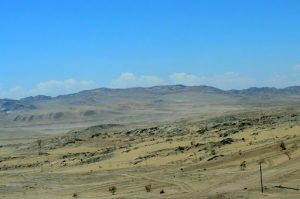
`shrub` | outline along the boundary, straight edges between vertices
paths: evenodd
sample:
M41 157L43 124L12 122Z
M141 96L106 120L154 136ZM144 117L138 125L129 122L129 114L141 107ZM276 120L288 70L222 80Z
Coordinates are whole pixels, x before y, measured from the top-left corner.
M246 169L246 161L244 161L240 164L240 168L242 171Z
M286 150L286 146L284 142L282 141L280 144L280 146L282 150Z
M152 188L151 184L147 185L145 187L146 192L151 192L151 188Z
M213 156L217 154L216 153L215 149L212 149L210 154Z
M109 188L109 192L113 194L111 195L115 195L115 194L117 190L116 186L112 186L110 187Z

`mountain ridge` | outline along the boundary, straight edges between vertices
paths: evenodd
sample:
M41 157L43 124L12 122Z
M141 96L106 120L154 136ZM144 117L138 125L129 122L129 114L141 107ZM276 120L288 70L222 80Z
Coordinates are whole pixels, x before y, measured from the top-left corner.
M0 126L13 125L17 123L40 124L51 123L77 123L89 121L93 121L102 123L119 122L154 121L158 121L164 119L174 119L191 115L202 115L206 116L213 113L222 113L228 111L233 111L245 108L259 108L278 107L284 105L290 105L299 104L300 100L300 86L295 86L283 88L265 87L252 87L247 89L235 90L224 90L209 86L166 85L166 86L141 87L121 89L100 88L91 90L86 90L71 94L61 95L55 97L40 95L23 98L19 100L7 99L0 99Z
M20 99L4 98L0 98L0 100L5 100L24 101L35 100L33 101L43 100L47 100L64 97L67 96L72 96L81 93L91 92L98 91L109 92L120 91L141 90L156 91L160 90L161 91L178 91L186 89L200 89L210 91L208 90L213 91L231 93L242 93L269 92L274 92L279 93L281 92L286 93L290 92L291 93L300 93L300 86L290 86L282 88L270 87L251 87L244 89L227 89L229 90L222 89L212 86L205 85L193 86L188 86L180 84L176 84L178 85L166 85L147 87L141 87L119 88L110 88L104 87L93 89L87 90L83 90L78 92L67 94L59 95L54 97L40 94L38 95L25 97Z
M216 87L204 85L196 86L187 86L180 84L176 85L167 85L147 87L142 87L120 88L108 88L104 87L93 89L88 90L84 90L77 92L69 94L60 95L52 97L53 96L42 95L30 96L19 99L4 98L0 99L0 103L3 101L18 101L22 102L41 101L51 100L56 99L60 99L66 97L71 97L82 94L90 94L102 92L103 94L107 94L111 92L118 93L129 91L141 91L156 92L160 93L165 92L171 92L186 91L190 90L206 92L216 92L224 94L244 94L248 95L263 94L300 94L300 86L291 86L283 88L269 87L251 87L244 89L232 89L226 90L220 89Z

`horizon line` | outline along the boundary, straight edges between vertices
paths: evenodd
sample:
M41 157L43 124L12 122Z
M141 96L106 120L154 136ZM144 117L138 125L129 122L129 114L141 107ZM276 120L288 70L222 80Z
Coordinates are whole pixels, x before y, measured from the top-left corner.
M255 86L249 87L242 89L222 89L214 86L204 85L196 85L190 86L182 84L169 84L167 85L146 86L140 86L124 88L103 87L100 87L92 89L86 89L75 92L58 95L53 96L40 94L36 95L30 95L26 97L18 98L0 98L0 100L14 100L19 101L17 100L22 100L33 97L38 97L40 96L54 98L70 95L76 94L84 92L93 91L101 89L116 90L120 90L139 89L149 89L157 87L169 87L173 86L192 87L207 87L216 89L222 91L226 92L231 91L242 91L256 88L257 89L271 89L282 90L290 88L300 87L300 85L297 85L289 86L281 88L273 86Z

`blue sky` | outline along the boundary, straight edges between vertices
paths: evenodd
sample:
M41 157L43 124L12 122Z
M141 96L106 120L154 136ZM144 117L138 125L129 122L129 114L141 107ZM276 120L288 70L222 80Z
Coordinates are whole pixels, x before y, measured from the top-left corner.
M271 86L282 87L300 84L300 0L247 0L243 1L221 0L114 0L42 0L1 0L0 5L0 98L18 98L26 96L39 94L56 95L74 92L84 89L89 89L99 87L121 87L148 86L165 84L210 85L226 89L235 88L239 89L254 86Z

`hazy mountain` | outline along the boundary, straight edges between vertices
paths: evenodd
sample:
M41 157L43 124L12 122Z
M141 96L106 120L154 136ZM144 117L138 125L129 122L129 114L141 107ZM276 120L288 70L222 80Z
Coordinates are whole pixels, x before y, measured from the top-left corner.
M0 100L0 125L31 124L66 123L72 122L73 123L92 121L103 123L112 122L120 122L154 121L166 120L183 117L189 115L207 115L214 113L238 110L249 106L256 108L297 104L300 99L300 87L289 87L281 89L265 87L261 88L252 88L241 90L232 90L226 91L216 88L208 86L195 86L171 85L169 86L158 86L146 88L110 89L104 88L82 91L77 93L52 97L42 95L24 98L19 100L4 99Z
M20 99L21 102L24 102L27 103L25 102L32 103L37 101L41 101L48 100L52 99L52 97L43 95L39 95L35 96L32 96Z
M279 89L272 87L260 87L262 88L254 87L242 90L233 90L227 91L230 93L240 95L255 95L253 96L262 95L300 95L300 86L292 86L294 87L290 87Z

